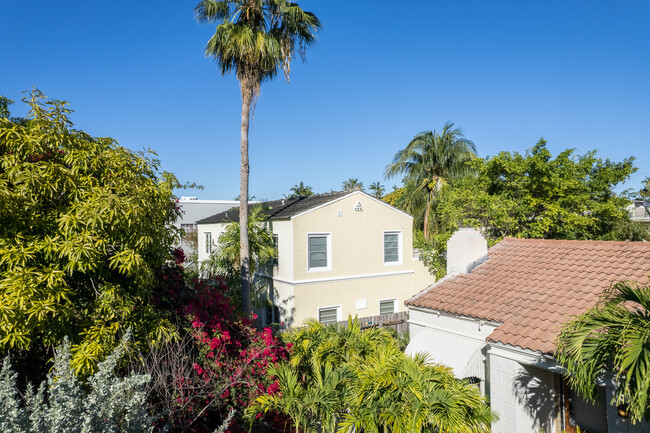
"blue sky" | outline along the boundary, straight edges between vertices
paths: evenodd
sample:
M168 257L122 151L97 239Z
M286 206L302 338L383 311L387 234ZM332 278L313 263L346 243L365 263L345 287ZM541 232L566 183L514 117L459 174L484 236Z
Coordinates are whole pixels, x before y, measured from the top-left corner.
M570 146L580 153L596 149L601 157L618 161L634 155L639 170L625 186L638 189L643 178L650 175L650 1L482 1L306 1L300 6L317 14L323 24L317 44L308 50L306 62L293 64L290 85L280 78L264 84L250 132L251 193L259 199L279 198L301 180L318 192L336 190L347 177L359 178L366 186L379 179L389 191L400 179L383 180L383 170L398 149L403 148L418 131L441 128L448 119L462 127L484 157L503 150L524 152L544 136L554 155ZM165 170L175 173L180 180L204 184L205 190L178 192L207 199L232 199L239 194L239 143L241 98L235 77L221 77L214 62L203 55L204 46L215 26L196 24L192 11L197 1L162 0L154 2L116 0L108 2L2 0L0 93L18 101L22 92L35 86L51 97L71 101L75 126L97 136L110 136L131 149L151 148L157 152ZM18 103L12 107L15 115L24 114L24 106Z

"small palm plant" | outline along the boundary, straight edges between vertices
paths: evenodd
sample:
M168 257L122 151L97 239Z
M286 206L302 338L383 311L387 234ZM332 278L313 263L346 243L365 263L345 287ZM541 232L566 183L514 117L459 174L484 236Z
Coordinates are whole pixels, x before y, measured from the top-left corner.
M438 431L477 433L488 431L491 422L497 418L490 410L477 388L454 378L449 367L427 364L425 356L409 358L400 351L396 340L387 331L375 328L362 330L358 321L349 319L347 325L325 326L317 322L310 322L307 327L290 332L284 336L294 346L290 361L280 364L271 371L279 385L279 393L260 397L246 412L251 419L261 412L278 411L290 417L297 431L333 433L372 432L376 433Z
M619 385L614 396L614 405L626 405L634 423L644 418L650 419L650 284L643 286L633 282L623 281L615 284L603 294L601 301L598 305L564 325L557 339L557 358L559 363L567 368L567 383L581 394L592 400L596 399L597 379L605 370L614 374Z

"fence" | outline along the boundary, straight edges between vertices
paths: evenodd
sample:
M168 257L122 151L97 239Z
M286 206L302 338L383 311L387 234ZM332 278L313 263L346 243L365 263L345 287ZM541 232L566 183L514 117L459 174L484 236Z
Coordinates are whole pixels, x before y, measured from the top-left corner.
M400 335L409 332L408 320L409 316L407 311L403 311L403 312L367 317L356 318L360 324L362 329L365 329L373 327L394 329ZM341 324L346 325L348 321L342 321Z

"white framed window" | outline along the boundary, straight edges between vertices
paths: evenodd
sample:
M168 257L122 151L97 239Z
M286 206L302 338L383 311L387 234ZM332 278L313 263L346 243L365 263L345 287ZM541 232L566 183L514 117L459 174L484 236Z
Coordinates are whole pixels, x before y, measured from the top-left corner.
M379 313L380 315L387 314L392 314L396 312L397 312L397 298L394 298L390 299L383 299L379 301Z
M275 266L279 266L279 242L277 233L272 235L273 246L275 250L276 254L272 264Z
M384 231L383 234L384 256L384 265L402 264L402 231Z
M312 234L308 234L308 271L326 271L331 270L331 234L327 233L314 233Z
M318 308L318 321L325 324L335 323L341 320L341 307L339 304L338 306L322 307Z
M205 232L205 251L207 254L211 254L212 250L213 241L212 240L212 233L210 232Z

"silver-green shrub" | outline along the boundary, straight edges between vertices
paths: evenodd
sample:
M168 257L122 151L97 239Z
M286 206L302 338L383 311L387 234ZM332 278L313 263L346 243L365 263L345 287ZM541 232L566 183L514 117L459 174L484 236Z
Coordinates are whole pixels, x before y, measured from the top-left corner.
M147 410L145 385L150 379L148 375L134 374L124 377L117 377L114 373L117 363L123 353L125 340L117 349L100 364L97 372L89 378L86 386L77 378L70 364L71 357L69 344L67 339L56 352L54 360L54 368L35 393L31 384L22 400L16 387L16 374L12 370L8 357L3 361L0 373L0 432L7 433L145 433L153 431L153 421Z

